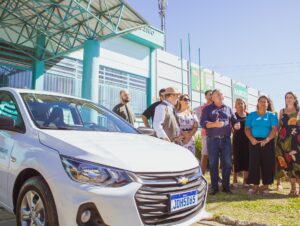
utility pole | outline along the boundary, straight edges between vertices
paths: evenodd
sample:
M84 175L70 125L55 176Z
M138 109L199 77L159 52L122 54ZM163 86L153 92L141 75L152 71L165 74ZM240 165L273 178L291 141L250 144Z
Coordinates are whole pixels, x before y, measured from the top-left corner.
M201 70L201 51L199 47L198 49L198 56L199 70L199 77L200 85L199 89L200 95L200 105L202 105L202 96L201 98L202 94L201 96L202 89L202 85Z
M158 0L159 16L160 14L161 20L161 29L164 33L164 48L162 49L166 50L166 18L165 20L167 6L168 4L168 0Z

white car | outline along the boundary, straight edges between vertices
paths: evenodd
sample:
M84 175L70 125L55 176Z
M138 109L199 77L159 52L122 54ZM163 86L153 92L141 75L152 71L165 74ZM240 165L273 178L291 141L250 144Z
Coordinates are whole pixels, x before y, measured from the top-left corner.
M189 151L177 145L149 136L144 135L110 111L87 100L51 93L9 88L0 88L0 205L16 214L17 226L76 226L98 226L102 225L119 226L164 225L190 225L204 217L204 210L207 192L207 183L202 174L197 160Z

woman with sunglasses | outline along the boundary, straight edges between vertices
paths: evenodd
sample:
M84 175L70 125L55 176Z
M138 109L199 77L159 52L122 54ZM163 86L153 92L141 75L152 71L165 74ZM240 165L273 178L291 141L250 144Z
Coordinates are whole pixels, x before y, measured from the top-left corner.
M176 107L176 113L180 130L181 138L181 142L180 144L184 147L188 149L194 154L195 154L195 145L194 136L197 131L198 127L198 120L196 114L190 110L190 99L188 95L184 94L179 97Z

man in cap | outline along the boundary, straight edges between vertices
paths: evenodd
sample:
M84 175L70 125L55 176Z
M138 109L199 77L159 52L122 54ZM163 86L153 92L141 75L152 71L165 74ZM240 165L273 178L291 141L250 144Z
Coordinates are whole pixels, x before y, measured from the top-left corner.
M134 113L128 103L130 102L129 95L128 91L123 89L123 90L120 91L120 103L116 105L113 109L113 113L114 112L124 119L132 125L134 125L135 120L135 116Z
M161 103L162 103L163 99L164 99L164 95L165 89L160 89L159 93L160 101L158 101L152 104L144 111L142 115L142 119L144 123L145 127L150 127L149 124L148 120L151 119L153 123L153 121L155 112L155 108Z
M178 143L180 138L179 135L180 135L180 131L177 120L174 107L176 105L180 92L176 90L176 89L172 87L169 87L165 89L164 95L164 99L155 109L155 111L153 123L153 127L156 133L157 137L168 141Z

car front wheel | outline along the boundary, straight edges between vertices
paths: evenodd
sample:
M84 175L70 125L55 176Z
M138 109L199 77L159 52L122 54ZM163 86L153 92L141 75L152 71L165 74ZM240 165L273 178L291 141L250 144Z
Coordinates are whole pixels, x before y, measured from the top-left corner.
M48 186L42 177L36 176L38 177L33 177L27 180L24 184L21 189L18 197L16 210L17 220L17 226L58 226L58 219L54 200L51 192Z

